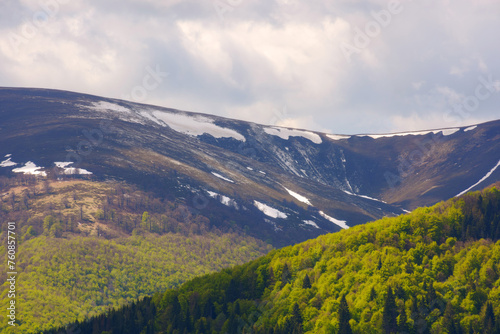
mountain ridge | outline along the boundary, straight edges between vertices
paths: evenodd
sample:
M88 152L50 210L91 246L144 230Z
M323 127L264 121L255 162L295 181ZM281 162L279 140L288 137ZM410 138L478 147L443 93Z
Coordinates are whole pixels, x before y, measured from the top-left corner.
M69 172L55 167L55 162L74 162L66 168L80 168L101 179L121 179L154 189L162 196L185 199L192 211L205 211L216 205L226 206L237 223L250 212L263 223L259 227L275 234L272 238L275 245L284 245L329 232L337 231L345 225L352 226L387 216L394 216L421 205L429 205L454 196L477 182L495 165L500 157L499 120L481 124L470 130L471 126L448 129L374 135L357 135L333 139L328 136L341 136L305 130L263 125L198 113L194 113L84 94L52 90L2 88L0 92L0 111L3 121L0 125L0 142L4 148L0 153L4 158L3 163L15 162L43 167L37 170L59 175ZM487 182L500 181L500 172L493 170ZM20 166L3 166L0 174L10 173ZM255 236L261 233L250 222L241 224L248 226ZM287 236L279 236L285 231ZM261 203L274 210L267 209Z
M157 108L203 116L218 118L231 121L237 121L262 126L275 127L279 128L306 131L326 135L347 137L360 136L358 137L371 136L394 136L408 134L416 135L417 134L439 131L457 129L465 129L492 122L498 121L498 119L494 119L478 123L473 123L466 125L432 128L424 128L416 130L410 130L406 131L402 130L388 132L360 133L336 133L312 130L304 128L279 126L279 125L259 123L251 121L246 121L235 118L199 112L167 107L148 103L138 102L118 98L104 97L94 94L76 92L59 89L54 89L31 87L18 87L0 86L0 90L38 91L48 93L52 92L57 93L65 93L78 95L109 100L113 100L117 102L123 102L145 106L143 107Z

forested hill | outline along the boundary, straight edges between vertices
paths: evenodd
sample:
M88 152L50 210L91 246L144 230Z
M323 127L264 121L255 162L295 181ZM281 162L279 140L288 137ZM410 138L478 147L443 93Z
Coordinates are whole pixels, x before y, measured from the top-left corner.
M492 187L443 202L429 208L420 208L409 214L394 218L387 218L275 251L250 263L194 279L173 290L162 293L82 323L71 325L70 330L82 333L345 333L498 333L500 324L500 237L500 195L498 183ZM66 333L65 329L49 333Z
M158 198L125 183L113 181L101 182L86 180L69 175L59 180L41 179L27 174L9 178L0 178L0 256L7 260L7 222L16 222L17 264L16 327L11 327L7 322L6 313L0 313L0 333L35 333L71 323L78 320L82 321L107 310L129 304L142 296L149 296L176 286L194 277L250 261L266 254L272 248L267 244L249 236L228 221L206 217L196 212L192 212L180 203ZM0 273L0 309L6 309L10 302L7 270Z

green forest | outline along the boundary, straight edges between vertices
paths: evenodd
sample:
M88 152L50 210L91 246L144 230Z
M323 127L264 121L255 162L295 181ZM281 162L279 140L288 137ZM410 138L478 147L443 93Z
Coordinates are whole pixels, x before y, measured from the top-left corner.
M2 226L0 254L6 259L6 226L9 221L15 222L18 246L17 273L17 327L8 327L4 311L1 315L0 333L35 333L64 325L78 320L83 321L114 308L122 307L144 297L179 285L187 280L197 276L247 262L267 253L272 247L263 242L248 236L227 224L216 224L179 203L161 199L125 184L114 182L92 182L87 180L69 179L62 181L41 181L29 176L21 176L14 178L0 178L0 219ZM5 282L0 288L0 308L6 309L9 298L6 271L0 272L0 281Z
M91 318L46 333L230 333L340 333L500 333L500 203L499 183L482 191L475 192L394 218L387 218L277 250L249 263L195 278L173 289L158 293Z

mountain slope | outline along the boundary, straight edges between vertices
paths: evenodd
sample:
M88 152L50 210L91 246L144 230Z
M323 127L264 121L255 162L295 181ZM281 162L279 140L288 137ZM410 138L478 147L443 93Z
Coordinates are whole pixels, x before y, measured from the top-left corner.
M387 218L275 251L247 264L192 280L177 288L90 320L68 327L83 333L140 333L226 333L347 333L349 328L354 333L460 333L497 333L500 327L500 242L494 242L500 239L500 182L493 187L440 203L430 208L419 208L412 213L395 218Z
M145 296L174 287L193 277L249 261L265 254L271 249L270 245L249 236L235 226L218 224L201 215L193 215L181 204L160 199L126 184L111 181L103 182L79 180L43 181L32 176L23 175L8 179L0 178L0 222L15 222L15 230L13 235L18 245L16 259L16 291L17 327L12 329L7 323L6 314L0 314L0 332L33 333L90 317L114 307L125 305ZM6 309L11 299L7 271L0 272L0 306ZM0 256L7 258L7 227L5 223L0 234Z
M500 158L500 120L468 128L446 129L409 134L340 136L264 125L69 92L49 90L0 88L0 158L0 174L9 175L14 171L46 173L55 178L65 173L83 173L99 180L112 179L125 180L171 200L182 198L191 211L208 216L215 210L221 220L233 221L253 236L271 242L276 246L286 245L386 216L394 216L421 205L429 205L454 196L472 186L491 171L490 175L475 188L500 179L500 169L492 170Z

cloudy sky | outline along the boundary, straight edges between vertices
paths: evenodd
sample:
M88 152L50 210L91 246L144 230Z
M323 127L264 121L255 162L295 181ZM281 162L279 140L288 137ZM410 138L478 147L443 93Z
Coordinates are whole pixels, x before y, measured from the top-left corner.
M2 0L0 7L0 86L38 87L68 90L247 120L267 124L295 127L342 134L400 131L467 125L499 118L500 112L500 0L368 0L197 0Z

